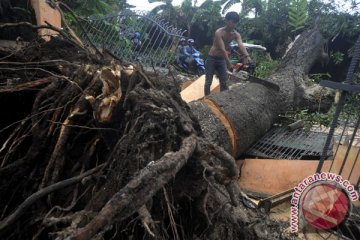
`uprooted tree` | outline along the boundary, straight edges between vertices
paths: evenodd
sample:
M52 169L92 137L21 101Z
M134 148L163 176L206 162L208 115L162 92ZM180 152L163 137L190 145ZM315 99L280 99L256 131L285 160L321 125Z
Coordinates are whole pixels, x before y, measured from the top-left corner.
M271 77L281 88L280 93L251 82L245 86L236 86L229 91L210 96L207 100L194 102L188 105L181 100L176 79L169 75L163 76L153 72L145 72L140 65L132 69L126 64L88 51L60 36L49 41L35 40L15 48L11 45L0 46L1 70L0 99L2 110L0 162L0 208L1 212L0 237L6 239L52 238L57 239L138 239L142 238L175 239L273 239L286 238L286 234L281 231L283 225L270 221L266 216L254 209L245 208L240 201L244 196L237 183L239 173L233 156L237 157L251 144L270 128L281 111L293 106L314 100L306 92L304 80L313 63L321 56L323 40L319 31L310 30L296 41L294 47ZM226 115L233 132L233 137L209 105L209 101ZM27 28L34 29L38 28L30 23ZM17 28L16 24L7 27Z

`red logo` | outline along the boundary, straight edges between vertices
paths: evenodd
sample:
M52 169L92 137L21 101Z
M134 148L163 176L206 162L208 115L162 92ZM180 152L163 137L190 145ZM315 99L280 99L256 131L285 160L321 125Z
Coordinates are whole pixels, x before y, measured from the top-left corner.
M334 227L342 223L346 218L348 214L349 210L350 203L348 198L346 194L340 189L334 185L327 183L321 183L311 187L308 191L304 194L302 202L302 213L305 219L309 224L318 229L329 229Z

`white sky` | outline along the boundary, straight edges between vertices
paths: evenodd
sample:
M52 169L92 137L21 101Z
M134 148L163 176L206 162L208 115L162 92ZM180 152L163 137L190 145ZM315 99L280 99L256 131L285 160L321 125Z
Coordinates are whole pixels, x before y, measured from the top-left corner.
M128 0L127 3L133 5L137 7L134 9L141 10L145 10L149 11L151 10L158 5L161 5L158 3L148 3L148 0ZM239 3L234 5L227 11L233 11L240 12L240 8L241 4ZM184 1L182 0L173 0L172 3L175 6L179 6ZM202 4L205 0L198 0L197 6L198 4L198 6Z
M148 0L128 0L127 2L132 5L136 6L135 10L136 9L139 10L144 10L148 11L152 10L155 6L162 4L160 3L148 3ZM351 11L350 7L350 3L344 4L343 0L335 0L336 3L339 8L346 12L350 12ZM241 7L241 3L237 3L232 6L228 11L231 11L240 12ZM173 0L172 3L175 6L179 6L184 1L182 0ZM205 0L198 0L197 6L198 4L198 6L202 4ZM360 0L355 0L355 2L359 4L358 8L360 4Z

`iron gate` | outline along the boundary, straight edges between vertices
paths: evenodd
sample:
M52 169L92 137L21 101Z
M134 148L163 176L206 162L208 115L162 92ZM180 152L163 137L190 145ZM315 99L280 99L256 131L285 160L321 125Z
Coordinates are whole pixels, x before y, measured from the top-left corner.
M95 46L100 49L105 49L113 54L122 60L130 62L138 62L145 66L165 67L174 60L176 46L185 31L178 29L156 16L147 14L146 12L138 12L127 10L118 13L100 17L90 17L84 20L82 29L80 33L80 37L87 46Z
M351 63L345 81L341 82L321 81L320 85L341 91L341 96L336 108L329 132L317 170L317 174L325 171L335 173L343 178L338 182L350 198L348 202L344 201L341 205L337 200L338 208L348 208L348 214L342 223L329 230L329 234L333 234L342 239L360 239L360 209L359 198L355 201L356 196L355 191L359 194L360 180L360 132L359 128L360 120L360 82L354 81L354 74L357 72L360 55L360 35L355 46ZM325 167L326 154L331 147L330 144L333 140L336 144L334 148L334 156L341 156L337 159L333 159L331 163L330 167ZM328 192L326 192L328 198L330 198ZM345 186L345 182L349 183Z

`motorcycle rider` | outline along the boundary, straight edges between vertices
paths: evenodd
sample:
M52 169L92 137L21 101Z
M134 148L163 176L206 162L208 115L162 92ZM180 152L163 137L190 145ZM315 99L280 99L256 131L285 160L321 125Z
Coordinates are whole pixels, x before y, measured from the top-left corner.
M136 49L140 48L140 47L142 43L140 39L141 37L141 33L137 31L133 34L132 40L131 38L132 45L133 43L133 48Z
M186 41L185 38L180 38L178 45L176 49L176 62L180 67L184 67L183 66L184 63L186 58L185 51L185 45Z
M185 61L189 68L196 68L196 70L197 74L201 75L204 74L205 69L204 62L200 57L200 53L194 46L194 40L192 39L188 39L187 43L189 44L185 47L185 51L186 59Z
M190 39L187 40L187 44L184 49L184 52L186 56L186 63L190 65L193 60L192 54L196 52L199 52L194 48L193 43L194 45L194 40L190 38Z

